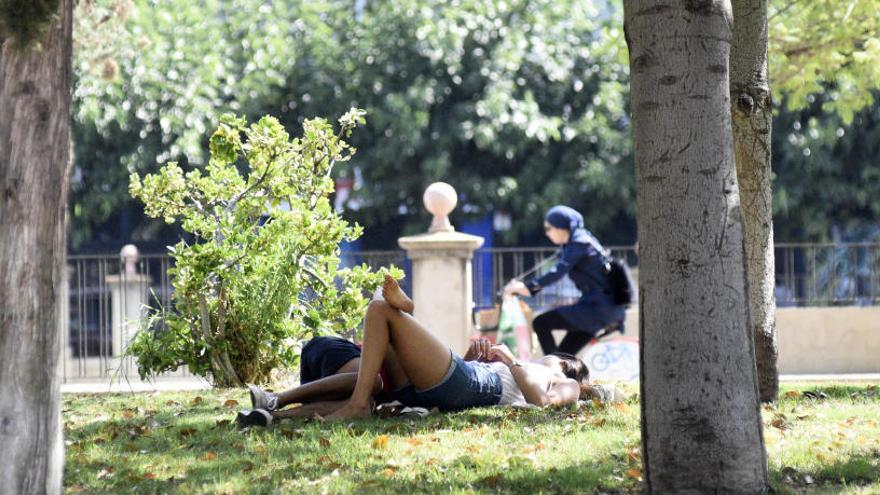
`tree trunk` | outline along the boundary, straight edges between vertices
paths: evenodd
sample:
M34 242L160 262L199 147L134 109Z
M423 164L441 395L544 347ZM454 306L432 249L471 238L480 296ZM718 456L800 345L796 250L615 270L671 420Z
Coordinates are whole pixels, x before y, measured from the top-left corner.
M734 27L730 61L730 81L733 136L735 148L737 178L739 183L744 225L747 288L752 332L754 338L760 400L766 402L775 400L778 394L778 372L776 366L778 351L775 322L775 270L773 244L771 180L771 124L772 114L768 70L767 0L733 0Z
M57 308L66 256L65 226L70 137L69 133L72 29L72 0L60 0L58 17L37 48L17 48L13 40L0 38L0 165L0 398L0 442L4 456L0 468L0 491L7 493L61 493L63 446L61 439L59 354L61 347Z
M629 46L640 253L640 307L642 443L646 485L649 493L759 493L766 487L766 468L752 338L748 327L742 224L733 152L727 68L731 36L730 0L695 0L665 1L625 0L625 30Z

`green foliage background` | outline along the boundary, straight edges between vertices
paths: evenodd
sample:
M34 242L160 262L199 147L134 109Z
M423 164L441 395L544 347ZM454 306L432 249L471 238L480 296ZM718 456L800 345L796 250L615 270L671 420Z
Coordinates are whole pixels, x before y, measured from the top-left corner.
M609 244L635 241L633 178L628 112L628 71L619 2L460 0L341 1L331 0L267 2L256 0L209 1L83 0L78 7L74 132L76 164L71 190L71 242L73 246L130 236L136 242L178 235L145 218L125 194L128 173L155 171L163 161L178 160L185 169L204 165L207 154L206 132L224 111L233 111L251 118L271 113L289 130L315 115L339 116L352 105L367 109L371 121L354 139L359 156L333 173L360 179L343 215L370 227L365 247L390 248L397 235L423 230L428 221L421 205L423 187L435 180L449 181L462 194L452 222L478 218L496 210L510 213L514 226L495 244L534 244L542 241L538 227L545 208L561 201L584 211L589 227ZM859 200L860 208L831 209L813 201L821 191L852 190L857 198L868 194L863 176L877 173L863 142L845 143L849 136L875 134L877 109L871 89L877 87L879 19L870 2L796 2L773 0L770 5L771 77L778 112L773 135L778 240L828 240L839 230L864 238L878 211L869 200ZM793 127L795 122L826 137L816 138ZM130 212L131 226L113 232Z

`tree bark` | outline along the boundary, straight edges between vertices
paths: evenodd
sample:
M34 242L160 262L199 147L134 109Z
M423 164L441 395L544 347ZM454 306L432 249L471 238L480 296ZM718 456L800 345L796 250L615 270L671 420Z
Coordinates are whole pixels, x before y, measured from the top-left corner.
M61 436L59 355L61 347L57 308L66 256L65 227L70 138L69 123L72 34L72 0L60 0L58 18L37 48L17 48L13 40L0 38L0 197L0 398L0 441L4 458L0 466L0 491L7 493L60 493L62 485L63 445Z
M733 151L729 95L728 68L732 18L729 0L624 0L625 26L629 48L640 249L640 309L642 441L645 480L649 493L759 493L765 489L767 478L753 344L748 325L742 222Z
M768 35L767 0L733 0L734 27L730 61L731 110L736 166L743 212L748 296L752 333L754 337L760 401L767 402L775 400L778 394L778 373L776 365L778 353L775 319L775 268L773 244L771 180L771 125L772 115L770 90L768 78Z

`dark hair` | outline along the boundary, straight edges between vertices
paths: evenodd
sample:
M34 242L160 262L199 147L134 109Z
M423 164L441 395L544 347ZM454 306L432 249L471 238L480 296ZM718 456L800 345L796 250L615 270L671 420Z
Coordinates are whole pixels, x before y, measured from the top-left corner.
M572 354L561 352L555 352L550 354L560 359L562 371L565 376L575 380L580 384L589 384L589 370L586 364L579 358Z

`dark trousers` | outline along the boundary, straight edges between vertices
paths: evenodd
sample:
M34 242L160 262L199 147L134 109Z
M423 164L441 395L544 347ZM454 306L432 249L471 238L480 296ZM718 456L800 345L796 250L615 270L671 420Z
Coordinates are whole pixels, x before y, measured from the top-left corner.
M533 327L545 356L554 352L563 352L575 355L593 339L594 335L590 333L584 332L576 329L560 314L558 310L552 310L541 314L533 320ZM568 330L565 336L558 346L556 344L551 330Z

